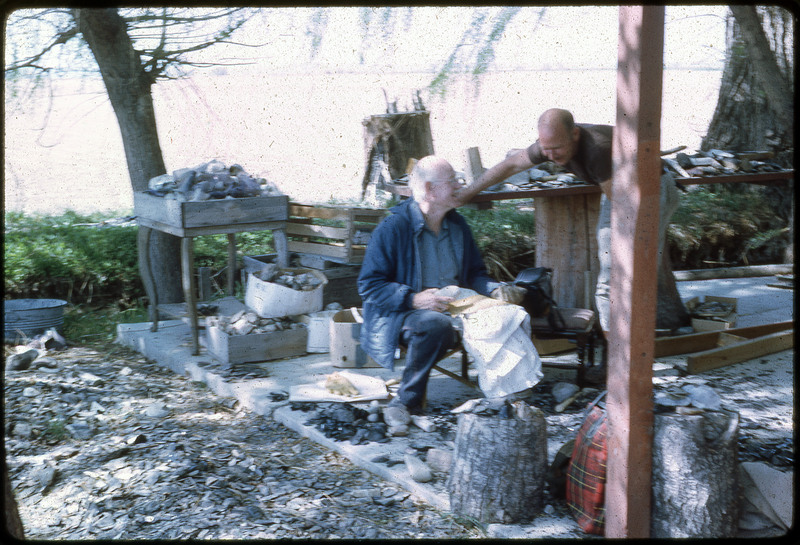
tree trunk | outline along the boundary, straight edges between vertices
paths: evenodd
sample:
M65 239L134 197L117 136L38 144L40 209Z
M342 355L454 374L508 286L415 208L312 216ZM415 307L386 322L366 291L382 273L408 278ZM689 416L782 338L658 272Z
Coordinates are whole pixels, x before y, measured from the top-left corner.
M158 137L151 91L153 80L144 69L138 54L134 49L124 21L115 9L73 9L72 14L97 63L120 127L133 192L147 190L150 178L166 173ZM177 237L156 231L151 234L150 259L160 303L173 303L183 301L180 271L180 241Z
M545 477L547 468L546 423L543 413L522 402L517 402L514 406L526 405L522 415L506 418L465 413L459 414L452 468L447 482L452 512L473 517L481 522L500 523L526 522L534 518L543 509Z
M793 168L794 41L793 37L794 17L788 10L775 6L731 5L732 16L728 19L726 63L723 73L717 106L701 149L728 149L736 151L769 150L775 153L774 162L786 168ZM788 224L792 227L793 181L772 184L753 190L761 192L784 225ZM789 228L784 262L791 263L794 229ZM724 190L736 190L727 183Z
M409 159L418 159L434 153L430 124L429 112L421 110L410 112L375 115L363 121L366 158L366 167L362 185L362 198L370 183L376 182L378 187L404 175ZM385 179L388 173L389 179Z
M19 515L17 503L12 490L5 458L2 463L2 476L4 491L4 512L6 528L11 537L20 540L24 540L24 529Z
M793 56L791 48L785 46L783 36L792 34L792 20L785 21L782 16L784 10L780 8L764 9L757 13L752 6L734 6L733 11L734 17L728 20L726 63L723 72L718 101L708 132L700 148L706 150L713 148L742 151L774 148L777 153L779 162L791 160L793 119ZM771 50L758 13L771 21L773 45Z
M738 499L737 448L738 414L725 411L706 411L698 415L660 414L655 416L653 446L653 485L651 531L651 538L722 538L735 536L738 524Z

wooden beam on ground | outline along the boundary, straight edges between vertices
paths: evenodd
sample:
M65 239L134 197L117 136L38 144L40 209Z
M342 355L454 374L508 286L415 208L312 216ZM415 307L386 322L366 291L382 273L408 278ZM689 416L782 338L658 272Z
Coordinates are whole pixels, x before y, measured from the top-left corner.
M614 171L612 189L612 259L610 289L610 336L608 352L608 454L606 492L605 536L609 538L649 538L650 532L653 405L652 400L652 365L654 349L657 291L658 235L661 161L660 156L660 132L664 23L664 6L626 6L619 6L619 31L616 122L613 140Z
M698 333L673 337L664 337L656 339L654 358L711 350L719 346L721 334L733 335L750 339L777 332L793 329L794 321L786 321L777 323Z
M433 365L433 369L449 377L454 379L471 388L475 389L479 389L479 385L455 373L441 367L437 365Z
M709 350L690 355L687 359L687 371L692 374L699 373L752 359L757 357L782 351L793 347L794 330L782 331Z

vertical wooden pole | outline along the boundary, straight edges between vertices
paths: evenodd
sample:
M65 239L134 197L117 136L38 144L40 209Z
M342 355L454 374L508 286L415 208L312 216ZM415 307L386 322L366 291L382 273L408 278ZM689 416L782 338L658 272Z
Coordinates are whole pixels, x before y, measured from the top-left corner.
M233 296L234 292L235 282L236 260L236 238L235 233L226 234L228 243L227 248L228 257L227 262L228 269L227 280L227 295Z
M658 236L660 168L660 126L663 64L664 6L620 6L619 11L619 35L616 121L613 144L614 172L612 195L612 262L610 286L610 329L607 406L609 423L606 507L606 538L649 538L650 530L653 407L652 400L652 372L657 294Z
M193 249L193 237L181 237L181 246L182 280L185 302L190 320L190 325L192 337L192 355L199 355L198 323L196 297L196 286L193 265L194 260Z

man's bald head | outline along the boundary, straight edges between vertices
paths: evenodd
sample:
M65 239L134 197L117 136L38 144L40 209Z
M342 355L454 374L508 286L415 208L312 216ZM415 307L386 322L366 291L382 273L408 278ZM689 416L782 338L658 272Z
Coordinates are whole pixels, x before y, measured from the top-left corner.
M545 111L540 117L538 122L539 144L542 151L548 159L562 166L566 165L574 156L577 151L580 137L580 131L575 125L573 115L567 110L554 108Z
M574 119L570 111L564 109L552 108L542 113L538 121L538 126L541 133L543 127L552 131L555 127L559 126L568 132L571 132L575 126Z

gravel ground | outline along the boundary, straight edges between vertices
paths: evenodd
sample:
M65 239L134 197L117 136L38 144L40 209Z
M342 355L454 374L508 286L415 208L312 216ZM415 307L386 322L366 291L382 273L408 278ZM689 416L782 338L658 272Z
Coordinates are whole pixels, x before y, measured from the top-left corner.
M385 481L273 421L240 408L234 400L215 397L202 383L193 382L120 347L111 355L82 348L72 348L43 357L30 369L5 373L5 447L11 482L18 502L26 538L48 540L118 539L429 538L461 539L482 536L478 528L416 500L397 485Z
M103 353L74 346L59 352L48 352L25 370L5 372L4 395L6 460L27 538L44 540L123 539L361 539L406 538L462 539L487 537L486 530L470 521L438 510L419 500L400 487L356 466L342 456L307 439L280 424L240 407L236 400L214 396L204 384L176 374L120 346ZM654 385L655 392L677 391L685 385L709 385L720 395L723 407L740 413L739 461L759 461L785 472L794 465L793 420L793 349L698 375L682 376L683 357L662 358ZM555 414L551 397L552 381L542 381L533 398L547 416L549 441L559 444L573 435L580 420L580 406ZM549 498L558 513L566 506Z

